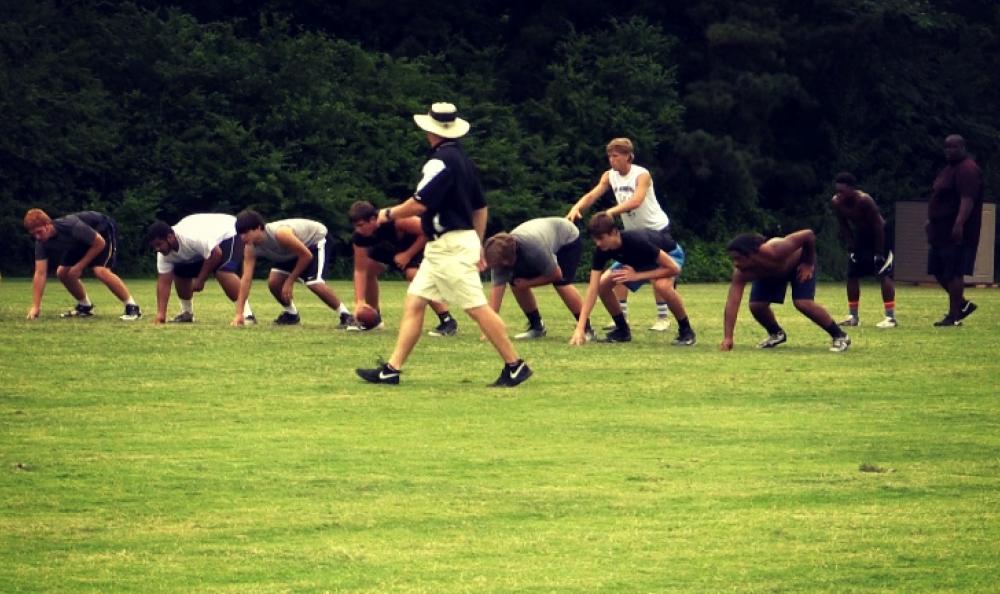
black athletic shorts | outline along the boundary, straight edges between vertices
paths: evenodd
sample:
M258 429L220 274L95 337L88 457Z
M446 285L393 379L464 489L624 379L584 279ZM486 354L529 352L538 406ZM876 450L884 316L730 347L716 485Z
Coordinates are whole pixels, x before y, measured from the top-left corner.
M89 264L88 267L101 267L114 268L117 260L117 228L114 222L109 220L109 226L107 230L99 233L105 241L105 246ZM64 266L71 267L79 262L90 248L91 246L85 245L81 245L62 253L60 260L59 265Z
M577 239L561 247L555 254L558 265L562 274L562 278L553 283L554 286L565 286L573 283L575 279L577 269L582 256L582 239L578 236Z
M323 273L327 265L328 253L326 249L327 240L325 238L315 245L309 248L313 258L304 271L300 274L299 279L303 281L306 285L324 282ZM297 258L285 261L273 263L271 271L281 274L290 275L297 262Z
M855 250L853 254L853 260L849 257L847 265L847 278L860 278L868 276L892 277L894 270L894 256L893 251L894 239L893 224L887 221L884 227L884 251L882 255L888 265L882 273L876 269L874 261L876 250L873 243L865 238L856 235L854 239Z
M378 245L367 248L367 253L368 257L382 264L388 268L403 271L395 264L394 257L398 252L383 245ZM418 268L423 258L423 252L421 249L409 262L405 268L407 269L414 268Z
M210 273L225 272L239 274L243 257L243 243L238 234L237 235L220 243L218 247L223 253L222 259L217 267ZM176 277L192 279L197 277L204 263L204 259L200 258L193 261L175 264L173 272Z
M818 274L818 265L811 278L805 282L801 283L797 280L797 268L793 268L788 275L781 277L764 278L753 281L749 302L755 302L784 303L786 290L786 286L790 284L792 289L792 300L814 300L816 289L816 278Z
M948 245L946 246L931 246L928 255L927 273L936 277L949 279L964 275L973 275L978 246L964 245Z

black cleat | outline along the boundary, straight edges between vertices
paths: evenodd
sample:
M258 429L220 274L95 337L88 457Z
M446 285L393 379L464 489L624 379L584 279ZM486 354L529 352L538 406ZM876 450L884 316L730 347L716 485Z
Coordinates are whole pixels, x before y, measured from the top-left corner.
M962 324L961 319L956 319L947 315L941 320L933 323L933 326L938 327L946 327L961 326Z
M94 305L86 306L78 304L73 308L59 315L63 318L86 318L95 316L93 312Z
M680 331L675 339L670 343L674 346L693 346L696 342L696 335L692 328L685 331Z
M489 386L493 387L514 387L525 381L532 376L533 372L524 360L520 360L512 366L505 364L498 379Z
M977 310L977 305L970 301L966 301L959 313L958 320L963 320Z
M428 336L441 337L454 336L457 332L457 321L452 317L450 317L447 322L440 323L435 329L428 332Z
M295 325L300 323L300 316L297 314L292 314L286 311L281 313L273 322L274 324L279 325Z
M352 326L357 326L357 322L351 313L340 313L339 318L339 323L336 329L346 330L351 329Z
M617 343L630 342L632 337L629 329L616 328L615 329L607 333L603 339L599 339L598 342L613 343Z
M392 369L388 363L380 361L378 367L369 369L356 368L356 374L361 378L369 383L399 385L401 371Z
M126 304L125 306L124 313L120 317L121 320L128 321L132 321L140 319L142 315L139 305L135 304Z

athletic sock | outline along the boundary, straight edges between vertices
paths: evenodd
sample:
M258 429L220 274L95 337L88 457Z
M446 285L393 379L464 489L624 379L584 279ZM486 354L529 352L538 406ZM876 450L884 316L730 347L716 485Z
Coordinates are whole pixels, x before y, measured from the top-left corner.
M831 324L823 328L832 338L836 338L841 337L846 335L836 322L831 322Z
M613 320L617 328L624 331L631 331L625 317L625 312L619 314L611 317Z
M627 300L623 301L619 299L619 304L623 315L628 318L628 304Z
M539 311L537 309L531 312L526 312L525 314L528 320L529 324L532 329L541 329L542 325L542 319Z
M338 309L338 314L346 314L350 315L351 311L347 308L343 302L342 301Z
M691 331L691 327L689 321L689 320L686 316L685 318L677 320L679 333L685 333Z
M243 312L244 317L252 316L253 314L251 307L248 300L247 300L244 305Z
M783 329L775 322L770 325L764 325L766 331L771 335L775 335L781 333L783 333Z
M181 313L193 313L193 300L187 299L180 299Z
M290 301L288 306L284 306L284 311L292 315L298 315L298 311L293 301Z
M439 318L439 319L442 324L447 323L451 320L452 320L452 316L450 315L450 311L445 311L445 312L437 314Z
M884 301L885 316L890 318L894 318L895 301Z
M658 318L666 319L669 318L669 308L666 302L657 301L656 306L657 314Z
M857 318L859 317L859 301L852 301L854 302L849 301L848 303L850 316Z
M84 307L92 307L92 303L89 298L90 297L85 295L85 296L82 300L78 300L79 305L83 306Z
M125 302L125 305L137 305L137 304L131 295L130 295Z

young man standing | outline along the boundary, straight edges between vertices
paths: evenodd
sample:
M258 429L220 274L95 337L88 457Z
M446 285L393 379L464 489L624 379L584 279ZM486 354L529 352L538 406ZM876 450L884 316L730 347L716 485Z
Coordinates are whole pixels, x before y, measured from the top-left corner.
M47 279L49 257L60 257L57 276L69 292L78 302L74 308L60 315L65 318L93 316L93 305L80 278L85 268L91 267L96 277L124 304L124 312L120 319L128 321L138 320L141 316L141 311L123 282L113 270L117 254L117 227L113 219L103 214L92 211L85 211L52 220L42 209L29 209L24 218L24 226L36 241L32 305L27 314L27 319L36 319L40 316L42 299Z
M757 348L773 348L787 341L785 331L778 325L770 304L784 302L786 286L791 284L793 304L803 314L826 331L832 338L830 351L839 352L847 350L851 343L849 336L835 323L827 311L814 301L816 285L815 272L816 262L815 235L812 230L806 229L785 236L768 240L758 234L744 234L733 239L727 246L734 268L724 314L724 337L719 350L728 351L733 349L735 324L746 283L752 283L749 308L757 322L768 331L769 336L758 344Z
M874 275L880 280L885 318L875 326L884 329L896 327L893 274L892 227L886 224L871 196L857 188L854 174L843 172L836 176L834 181L836 193L832 198L831 204L839 223L841 237L848 247L847 292L849 316L839 324L845 326L859 326L860 277Z
M947 164L938 175L933 184L933 192L928 205L927 235L930 246L927 271L936 278L941 287L949 294L949 312L933 326L941 327L960 326L963 320L975 311L978 306L964 298L964 275L973 274L982 222L982 208L984 197L983 175L976 162L968 155L964 138L953 134L945 138L944 149Z
M423 258L423 251L427 240L421 229L420 218L416 216L379 223L377 210L369 201L357 201L351 207L347 215L354 229L352 238L354 261L355 309L367 304L379 311L379 292L378 275L389 269L394 269L402 273L406 281L412 281ZM457 331L457 320L452 317L446 304L434 301L429 304L441 321L436 328L427 333L431 336L442 337L455 335ZM360 326L352 325L347 330L361 330Z
M194 321L193 298L194 292L201 292L209 275L213 275L229 299L234 302L238 299L240 280L239 274L243 258L243 243L236 234L235 225L236 219L233 215L206 213L186 216L172 227L163 221L156 221L147 229L147 241L157 253L157 309L155 324L161 324L167 321L167 307L170 295L171 284L175 285L182 311L169 321L175 323L190 323ZM247 301L244 310L244 321L256 321Z
M490 306L499 313L507 283L528 320L528 328L513 337L518 340L540 338L546 335L547 330L539 311L537 302L531 288L551 284L574 317L579 319L583 300L573 283L582 252L582 243L579 232L575 225L561 217L548 217L530 220L516 227L509 233L498 233L486 241L484 248L487 265L492 269L492 287L490 297ZM589 336L594 334L587 319L586 330Z
M610 169L603 173L597 185L579 199L566 216L569 221L574 222L582 218L582 214L599 198L611 190L617 204L604 212L610 216L621 215L624 230L646 229L664 233L669 236L670 220L658 202L650 173L646 168L634 164L634 146L629 138L614 138L607 144L606 151ZM666 301L656 298L657 318L649 329L655 331L667 331L670 325L668 314L669 308ZM614 290L624 314L628 318L628 288L624 285L617 285ZM684 251L675 241L676 247L670 255L683 266ZM612 270L619 268L620 263L613 263Z
M389 360L373 369L356 369L357 376L371 383L397 384L404 364L421 336L425 310L430 301L438 301L461 307L479 326L504 361L504 366L493 386L514 387L531 377L532 371L518 355L507 335L503 321L487 303L479 276L483 237L487 218L487 207L476 168L457 141L469 131L469 122L458 117L456 107L450 103L434 103L427 114L414 114L414 121L425 133L430 147L430 158L423 167L423 175L413 196L398 206L380 211L379 223L420 215L423 233L428 239L422 261L408 291L396 346Z
M570 341L570 345L581 345L587 342L585 321L592 311L599 295L617 327L605 336L605 342L627 342L631 340L630 328L613 290L615 286L627 283L651 283L658 298L668 304L678 321L678 334L672 344L676 346L690 346L696 343L696 335L690 325L681 297L675 290L673 280L680 273L681 267L669 254L676 246L666 233L642 229L619 231L612 217L604 213L598 213L589 222L588 231L596 244L589 283L578 323ZM623 264L620 268L602 274L605 266L613 260Z
M244 313L251 287L257 257L264 257L273 263L268 280L269 289L276 300L283 306L284 310L273 322L279 325L292 325L300 323L300 317L293 300L293 287L297 280L302 282L328 306L339 314L339 328L343 329L354 323L353 316L322 278L327 262L326 244L327 228L319 222L306 219L287 219L266 223L259 213L250 210L240 213L236 218L236 232L244 243L243 270L236 305L236 314L231 324L238 326L245 325Z

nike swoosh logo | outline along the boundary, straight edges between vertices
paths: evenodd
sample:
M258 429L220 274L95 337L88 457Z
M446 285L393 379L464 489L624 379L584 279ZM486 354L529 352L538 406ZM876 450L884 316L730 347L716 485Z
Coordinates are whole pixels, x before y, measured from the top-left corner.
M399 373L388 373L388 374L383 371L379 371L379 379L383 380L392 378L400 376L399 375Z
M511 379L515 379L518 377L525 367L525 363L523 361L518 367L516 371L512 372L511 373L510 375Z
M886 261L878 272L878 274L882 274L892 266L894 260L893 253L890 251L886 260Z

